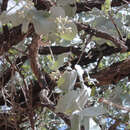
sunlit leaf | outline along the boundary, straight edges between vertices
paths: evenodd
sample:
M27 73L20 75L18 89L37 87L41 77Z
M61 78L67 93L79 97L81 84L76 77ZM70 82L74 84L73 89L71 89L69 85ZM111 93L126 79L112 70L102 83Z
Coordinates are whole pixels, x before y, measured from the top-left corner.
M85 87L79 90L79 94L77 98L76 97L76 101L77 105L81 108L80 109L84 108L84 105L87 103L88 99L89 95L90 97L89 92L87 87L85 88Z
M81 67L81 66L76 64L75 66L75 70L76 69L81 82L83 82L83 77L84 71Z
M66 5L63 7L65 11L65 15L71 17L73 17L75 15L76 11L77 10L76 5L72 6L68 5Z
M78 111L74 112L71 116L71 130L80 130L80 121L79 112Z
M59 86L63 85L65 81L64 78L65 77L61 77L57 82L58 87Z
M69 53L63 53L63 54L56 56L58 57L54 60L56 61L50 61L52 62L50 66L50 67L52 70L56 70L63 65L65 61L64 60L67 56L68 58Z
M60 83L59 87L64 91L66 92L72 89L73 89L74 86L77 78L77 74L75 70L71 70L73 71L65 71L61 78L58 80L58 84L60 81ZM61 85L61 83L62 83L62 84Z
M63 8L62 7L58 7L54 6L50 8L51 14L51 16L55 18L58 17L65 17L65 12Z
M58 112L62 112L67 114L71 114L74 110L78 110L79 109L78 105L77 107L75 102L74 104L76 97L77 99L78 93L75 91L69 91L68 93L63 96L60 96L60 98L56 107L55 111Z
M25 20L23 22L22 28L22 32L26 33L28 30L29 21Z
M75 0L56 0L56 1L59 6L63 6L71 4L73 4L77 1Z
M19 52L14 49L10 49L9 52L11 54L15 55Z
M99 123L98 125L92 118L89 119L89 123L90 129L88 130L101 130L100 125L99 127Z
M36 15L37 16L33 17L33 22L36 33L40 35L42 34L46 34L51 32L55 32L56 30L56 26L55 22L50 20L51 19L45 18L43 17L39 15L40 16Z
M106 113L106 110L101 106L97 106L99 107L89 107L84 109L81 113L85 118L85 116L88 117L95 117Z
M91 96L95 96L96 88L94 87L92 87Z
M57 21L57 25L58 27L56 35L65 40L70 41L74 39L78 31L77 30L77 26L71 21L70 21L66 18L58 18Z
M85 117L85 119L84 117L81 123L83 127L84 125L84 129L86 130L90 130L90 126L89 117Z
M102 10L107 14L109 10L110 12L111 8L111 0L105 0L104 4L102 6Z

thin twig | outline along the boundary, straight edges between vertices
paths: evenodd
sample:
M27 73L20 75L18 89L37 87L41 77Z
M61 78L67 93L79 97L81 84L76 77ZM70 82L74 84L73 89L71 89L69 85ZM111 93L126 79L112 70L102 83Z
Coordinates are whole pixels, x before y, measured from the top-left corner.
M128 108L118 104L116 104L110 101L103 98L101 98L100 97L99 102L101 102L108 105L115 107L119 109L120 109L130 112L130 107L128 107Z
M130 2L129 2L125 0L121 0L128 4L130 4Z
M128 48L125 44L126 43L122 40L118 39L115 37L114 37L107 33L103 31L95 29L96 28L92 28L88 25L81 23L76 22L75 24L77 25L78 31L84 30L86 33L91 35L94 36L108 40L112 41L115 45L116 46L119 48L121 48L121 52L126 52Z
M11 48L23 54L24 56L25 54L25 52L28 50L23 51L20 49L13 47ZM27 55L28 54L26 54L26 55Z
M117 12L119 11L123 8L127 6L129 4L125 4L123 5L116 10L115 14L119 13Z
M1 7L1 10L2 12L6 10L7 9L8 1L10 0L3 0Z
M104 55L101 55L98 60L97 63L96 68L95 66L94 71L97 71L99 65L101 60L102 60L103 56Z
M109 11L108 15L109 13L109 17L113 24L115 28L116 29L120 39L122 40L122 36L120 31L115 22L111 14L110 13Z
M55 60L52 50L50 46L48 46L51 56L53 60L54 63L55 61Z
M84 47L81 54L80 55L78 60L76 64L78 64L80 61L82 57L86 47L89 42L91 41L92 35L89 35L88 39L87 39Z

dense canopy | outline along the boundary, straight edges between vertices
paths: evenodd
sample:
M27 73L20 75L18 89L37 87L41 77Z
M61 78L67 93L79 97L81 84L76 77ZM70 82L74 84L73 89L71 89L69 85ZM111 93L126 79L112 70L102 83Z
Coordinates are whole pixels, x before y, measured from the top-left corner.
M0 0L0 130L62 130L66 129L77 130L124 130L130 129L130 54L130 0Z

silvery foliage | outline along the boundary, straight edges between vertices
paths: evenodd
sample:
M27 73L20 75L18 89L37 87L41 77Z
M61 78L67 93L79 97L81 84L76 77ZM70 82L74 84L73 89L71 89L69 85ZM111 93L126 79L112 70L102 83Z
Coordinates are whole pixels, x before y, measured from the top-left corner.
M104 12L96 8L95 7L92 11L88 12L86 13L88 14L83 14L86 16L82 18L83 22L87 23L92 26L92 27L102 31L107 32L107 33L116 37L118 37L118 35L117 31L110 18L103 13ZM120 31L122 35L126 35L128 37L130 34L130 21L129 23L130 15L130 8L125 9L123 8L114 15L113 11L114 12L118 11L116 10L118 9L113 9L112 12L113 14L110 15L113 15L113 19L115 23ZM97 44L103 44L105 42L104 39L93 37L93 40L95 40ZM107 39L106 42L108 42Z
M74 111L72 116L71 114L71 129L74 130L80 130L80 124L79 115L79 111L75 111L75 113Z
M97 106L99 107L93 107L85 108L84 110L80 111L77 110L72 113L71 118L71 122L72 130L80 130L80 127L78 126L82 126L80 125L84 126L85 130L101 130L101 129L98 124L94 121L92 117L95 117L106 113L105 109L101 106ZM74 125L75 123L76 125L76 126Z
M126 94L123 93L123 89L118 87L116 87L112 92L109 97L108 97L110 101L116 104L124 106L126 108L130 108L130 95ZM124 110L120 111L123 113L127 113L128 112Z
M50 19L47 17L46 16L47 12L43 11L39 11L35 9L32 3L28 1L21 1L18 3L19 4L15 6L16 10L13 8L3 12L0 17L0 19L3 25L4 24L8 24L10 21L12 24L12 26L16 26L20 24L22 24L22 30L25 34L27 32L29 23L33 23L35 30L37 34L45 34L50 32L51 31L56 31L56 23L55 23ZM20 4L21 6L21 8L17 8L19 7Z
M76 70L69 71L65 71L62 77L64 80L63 84L60 87L65 94L61 95L57 105L56 108L56 112L61 112L70 115L71 119L71 129L74 130L80 130L80 126L83 125L85 129L86 130L92 130L97 129L95 130L100 130L100 128L96 122L91 118L94 117L95 117L103 114L107 112L105 110L102 106L92 107L88 107L84 108L84 107L87 102L89 98L91 93L91 89L87 87L84 83L83 77L84 71L79 65L76 65L75 68ZM78 75L81 83L81 88L76 90L73 90L77 77Z
M123 99L122 104L124 106L130 108L130 95L126 95Z
M60 17L59 18L58 17L56 21L57 21L58 30L57 31L57 35L62 38L66 40L70 40L68 41L73 40L74 36L75 37L77 33L77 27L76 26L72 21L71 19L70 21L68 17L64 18Z
M122 89L118 87L119 88L115 88L114 91L113 90L109 97L109 100L114 103L117 103L121 105L122 101L121 96L122 98L122 94L120 93L122 93Z
M22 11L24 5L25 7L26 3L24 2L20 2L20 3L16 5L17 4L13 1L11 1L13 6L10 6L11 4L9 1L9 7L8 5L7 11L3 11L1 15L0 16L0 20L2 24L7 24L11 21L13 26L16 26L22 23L24 19L24 18L21 11Z
M61 95L60 98L56 107L56 112L61 112L71 115L74 111L79 110L81 111L86 103L88 98L88 96L87 89L81 89L77 91L76 90L72 90L68 91L65 95Z
M73 90L71 91L70 91L64 95L63 96L61 95L55 110L57 112L61 112L66 114L71 115L73 111L77 110L75 109L80 109L78 105L76 103L76 99L78 96L78 92Z
M80 130L80 127L81 125L85 127L83 128L86 130L101 130L101 129L97 123L96 123L92 117L91 115L91 117L85 116L82 118L80 115L82 114L78 111L75 111L71 116L71 122L72 130ZM99 115L103 114L106 112L99 112L98 116ZM99 108L95 107L95 110ZM93 114L93 111L89 111L92 112ZM95 117L94 115L93 117Z
M100 126L95 122L93 118L87 118L87 116L84 120L84 124L83 122L85 130L101 130Z
M54 59L49 61L51 61L49 65L47 65L51 68L49 69L55 70L55 71L59 69L59 67L61 67L64 63L66 58L68 57L69 53L65 53L58 55L56 58L52 58Z
M88 92L87 87L79 89L80 90L73 90L77 77L77 72L74 70L70 71L69 73L69 71L65 71L62 77L64 80L63 85L62 83L60 87L59 85L60 89L62 89L65 93L65 95L61 95L60 99L59 100L58 105L56 107L56 111L59 112L63 112L67 114L72 114L72 112L74 112L76 110L82 110L84 106L87 101L88 97L90 94L88 96Z
M51 14L51 15L55 20L55 17L60 17L58 16L65 17L65 12L63 8L59 6L54 6L56 7L52 7L50 8Z
M61 78L63 78L64 82L63 80L63 84L60 85L62 86L59 86L61 90L65 91L63 92L68 92L69 90L73 90L74 88L75 83L77 79L77 72L74 70L70 71L65 71Z
M76 70L78 74L80 81L82 89L86 90L89 97L91 94L91 89L84 84L84 80L83 77L84 71L81 67L81 66L76 64L75 67Z
M126 108L130 109L130 95L125 95L122 100L122 105ZM123 110L122 109L122 113L127 113L127 111Z
M18 4L4 12L0 15L0 20L3 24L7 24L11 21L12 26L16 26L20 24L22 24L22 30L25 34L27 32L29 23L33 23L36 33L40 35L43 34L49 34L51 33L66 40L72 40L75 36L77 32L77 28L75 24L69 18L65 17L66 15L71 16L75 15L76 7L74 7L71 11L70 7L72 6L69 6L75 4L75 0L57 0L57 4L56 6L51 8L49 13L45 11L39 11L35 9L32 3L27 0L22 1L18 2ZM93 108L95 107L89 108L84 108L85 103L86 104L91 93L91 89L87 87L84 83L83 76L84 72L81 67L77 65L75 68L76 70L77 71L73 70L70 72L65 72L63 76L64 82L60 88L65 92L65 96L64 94L60 96L60 98L56 107L56 112L62 112L72 116L71 117L72 130L79 130L81 124L84 125L86 130L90 129L91 127L89 128L90 123L89 125L90 118L99 115L104 114L103 110L105 110L103 108L99 107ZM77 78L77 74L79 76L82 88L75 90L73 90ZM77 124L77 127L74 125ZM70 12L68 12L69 10L70 9ZM14 10L15 7L15 12Z
M83 77L84 71L81 67L81 66L76 64L75 67L76 70L78 74L79 78L82 84L83 83L84 83Z
M51 34L51 36L50 38L58 37L62 38L66 40L72 40L75 36L77 32L77 28L75 24L71 21L68 19L66 21L66 13L63 7L59 5L51 7L50 12L38 10L35 8L32 2L27 0L22 0L24 1L19 1L17 4L15 3L14 7L10 7L7 11L2 12L2 13L0 16L0 20L2 24L7 24L11 22L12 26L16 26L22 24L22 32L26 33L28 31L28 27L29 23L33 23L35 30L36 33L40 35L42 34L47 35ZM60 23L63 22L64 22L64 24ZM67 5L67 3L65 2L66 4L64 5Z
M73 0L56 0L57 4L60 6L64 6L69 4L73 4L77 1Z
M70 17L74 16L75 12L76 14L76 8L77 10L76 5L76 0L57 0L57 5L62 7L65 11L65 14Z

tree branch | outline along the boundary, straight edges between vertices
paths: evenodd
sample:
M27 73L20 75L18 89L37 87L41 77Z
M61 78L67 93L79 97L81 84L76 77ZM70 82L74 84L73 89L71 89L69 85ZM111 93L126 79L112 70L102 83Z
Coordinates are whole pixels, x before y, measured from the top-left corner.
M8 3L9 0L3 0L1 7L1 12L5 11L7 7Z
M86 0L83 2L78 2L76 3L77 7L77 11L75 12L79 13L85 11L85 12L90 11L94 8L96 8L101 9L102 3L103 5L105 0ZM129 2L129 0L126 0L126 2L122 0L112 0L111 6L113 7L117 7L122 5L126 3L127 2Z
M119 39L114 37L103 31L94 29L95 28L92 28L88 25L83 24L79 23L76 23L77 27L79 31L83 30L87 33L92 35L98 37L111 41L116 45L114 46L118 46L116 47L123 49L120 51L124 52L127 51L128 48L127 47L125 44L125 42Z
M0 33L0 57L2 55L9 50L12 46L17 44L25 38L25 34L22 34L21 29L21 25L18 26L13 28L9 30L9 33L7 37L7 35ZM8 40L7 38L8 37Z
M107 85L114 84L118 83L121 79L125 79L124 78L129 76L130 74L130 58L129 58L125 60L123 60L123 61L112 64L111 66L104 69L96 73L92 74L91 75L92 78L96 78L99 82L98 84L97 82L97 86L103 86Z
M90 63L96 62L96 61L101 55L102 54L104 56L109 56L113 54L121 52L120 51L120 49L118 48L113 47L108 45L104 43L105 44L101 45L101 49L103 45L103 49L99 50L98 48L92 49L88 52L91 53L91 58L87 57L88 55L88 53L84 52L82 57L79 63L79 65L83 66L84 65L88 65ZM78 56L82 53L81 52L80 48L76 48L72 46L67 47L57 46L51 46L51 49L54 55L59 55L67 52L71 52L75 55ZM39 50L39 54L44 55L49 55L50 53L49 47L45 47L41 46ZM128 49L127 52L129 52L130 50L130 39L127 39L125 45L126 45ZM75 64L76 64L78 60L78 58L73 59L71 62L73 68ZM65 65L61 67L60 66L60 70L62 70L67 66Z
M39 36L35 34L34 34L32 42L29 48L29 57L32 70L39 82L40 87L43 88L47 88L47 83L45 77L44 70L41 70L41 67L38 60L38 51L39 47L38 43L39 45L40 36Z
M99 102L101 102L110 106L116 107L116 108L130 112L130 106L129 108L122 106L118 104L116 104L110 101L103 98L101 98L100 97Z
M7 70L3 72L4 73L0 75L0 91L1 89L1 88L7 84L11 78L12 68L8 68ZM21 56L23 57L19 57L17 58L15 63L18 67L19 68L22 66L27 59L27 56Z

